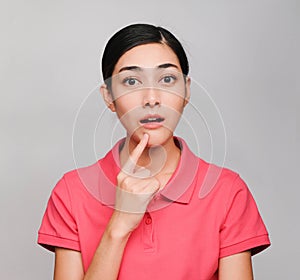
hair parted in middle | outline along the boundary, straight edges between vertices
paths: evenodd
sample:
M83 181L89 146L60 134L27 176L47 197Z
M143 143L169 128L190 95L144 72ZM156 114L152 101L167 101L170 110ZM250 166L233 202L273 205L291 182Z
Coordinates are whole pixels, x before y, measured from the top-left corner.
M179 61L183 74L187 75L189 71L189 65L187 57L185 52L181 44L177 38L169 31L161 27L156 26L149 24L133 24L123 28L117 32L111 37L107 43L103 53L102 60L102 72L103 78L105 83L107 83L112 74L117 63L121 56L131 49L137 46L146 44L155 43L165 44L171 48L176 55Z

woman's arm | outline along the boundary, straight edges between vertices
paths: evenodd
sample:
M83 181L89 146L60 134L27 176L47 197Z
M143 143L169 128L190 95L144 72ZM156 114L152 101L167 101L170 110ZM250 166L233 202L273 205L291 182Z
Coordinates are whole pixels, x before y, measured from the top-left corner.
M132 232L136 229L144 215L147 206L154 194L158 191L161 183L153 177L141 178L136 175L135 171L138 160L145 148L149 139L149 135L144 135L144 137L131 153L130 157L124 166L125 171L121 170L117 177L118 185L116 189L116 202L115 209L103 234L100 242L93 257L92 261L85 275L82 263L81 253L65 249L56 249L56 254L54 280L97 280L101 279L110 280L116 280L118 276L123 255L127 242Z
M236 254L226 257L221 258L219 261L219 280L253 280L252 264L251 259L251 253L250 251L246 251L241 253Z
M121 223L121 221L117 222L120 217L122 220L122 212L115 211L103 235L100 243L94 255L93 259L85 276L83 279L86 280L102 279L109 280L113 280L117 279L119 272L120 266L125 248L130 235L130 231L123 231L119 226L119 230L113 227L114 221L116 225Z
M103 279L112 280L117 278L123 254L129 235L122 235L117 232L113 232L109 224L95 253L91 264L85 276L80 252L61 248L56 248L55 253L55 261L54 280L82 280Z
M82 263L81 254L80 252L71 250L70 249L58 248L59 247L55 248L55 260L54 279L57 280L61 280L65 279L66 280L70 279L75 280L82 280L84 276L84 272Z

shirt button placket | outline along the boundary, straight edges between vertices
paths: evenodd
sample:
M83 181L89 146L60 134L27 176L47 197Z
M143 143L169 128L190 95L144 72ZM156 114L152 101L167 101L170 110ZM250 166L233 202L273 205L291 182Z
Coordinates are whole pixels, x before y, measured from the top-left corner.
M151 213L146 212L144 216L143 223L143 234L142 238L143 242L144 251L150 252L154 250L155 246L154 241L154 235L153 224L153 220L150 214Z
M152 218L150 216L145 218L145 223L146 225L150 225L152 222Z

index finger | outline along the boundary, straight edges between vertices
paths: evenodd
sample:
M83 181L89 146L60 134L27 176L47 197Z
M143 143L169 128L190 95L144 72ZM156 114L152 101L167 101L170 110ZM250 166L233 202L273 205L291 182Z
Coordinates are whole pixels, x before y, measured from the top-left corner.
M141 140L131 153L128 159L123 168L126 171L130 173L133 173L139 159L147 145L149 139L149 135L148 134L144 134L142 139Z

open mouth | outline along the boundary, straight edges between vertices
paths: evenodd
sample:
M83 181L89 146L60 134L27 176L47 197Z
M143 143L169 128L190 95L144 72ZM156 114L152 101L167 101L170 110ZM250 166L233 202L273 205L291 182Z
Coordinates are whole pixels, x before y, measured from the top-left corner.
M139 121L143 124L150 123L159 123L164 121L164 118L160 117L148 117L150 118L146 118Z
M139 121L141 126L145 129L151 129L149 130L158 129L164 126L165 120L165 118L160 115L156 114L150 114L146 115Z

